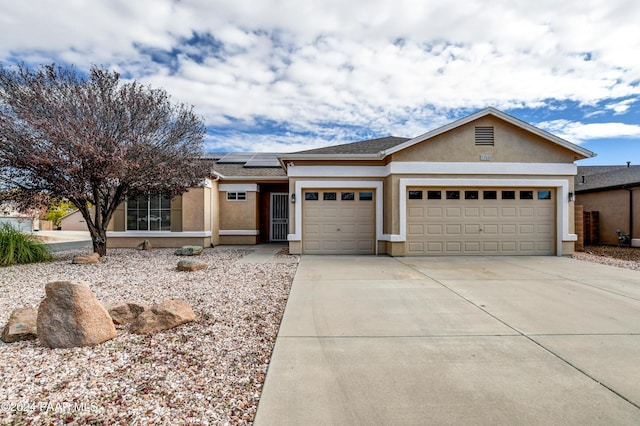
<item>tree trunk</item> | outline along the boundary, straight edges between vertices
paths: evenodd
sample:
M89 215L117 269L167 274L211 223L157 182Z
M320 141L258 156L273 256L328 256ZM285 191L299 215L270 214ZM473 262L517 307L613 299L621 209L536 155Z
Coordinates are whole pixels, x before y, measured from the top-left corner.
M94 233L92 230L91 235L93 247L93 251L98 254L102 257L106 255L107 244L106 243L106 231L101 229L96 229Z

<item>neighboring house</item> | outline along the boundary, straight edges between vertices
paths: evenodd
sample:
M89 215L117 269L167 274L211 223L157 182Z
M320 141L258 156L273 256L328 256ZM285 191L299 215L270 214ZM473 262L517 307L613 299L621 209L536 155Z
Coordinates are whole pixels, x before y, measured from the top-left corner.
M576 205L582 205L584 212L598 212L599 220L598 242L613 245L619 244L618 236L616 231L620 230L621 234L630 236L630 244L640 248L640 165L629 165L616 166L579 166L575 179Z
M13 202L5 202L0 204L0 225L9 224L19 231L27 233L39 230L39 221L36 215L26 213L18 210Z
M393 256L424 255L559 255L572 253L577 237L574 230L573 186L576 169L574 161L594 156L591 152L493 108L489 108L412 139L389 137L287 154L257 154L253 153L209 154L213 174L203 187L195 188L172 200L157 197L129 201L119 208L110 226L108 246L131 247L148 238L157 247L174 247L184 244L254 244L259 242L288 241L290 253L319 254L388 254Z
M60 218L60 229L64 231L87 231L89 230L86 222L80 210L75 210Z

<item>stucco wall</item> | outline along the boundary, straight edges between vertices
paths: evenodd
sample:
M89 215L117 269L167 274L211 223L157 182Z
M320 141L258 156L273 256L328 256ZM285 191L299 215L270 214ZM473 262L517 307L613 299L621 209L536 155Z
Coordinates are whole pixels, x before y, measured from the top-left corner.
M258 212L258 200L257 193L252 191L246 192L246 200L238 201L231 201L227 200L227 191L219 191L219 222L220 230L257 230L259 226L257 214Z
M583 205L584 212L599 211L600 223L600 241L606 244L617 245L618 241L616 233L616 229L620 229L624 234L630 234L629 211L629 191L621 189L605 191L582 194L577 195L576 203ZM633 238L640 238L640 190L635 190L633 195L634 199L634 233Z
M442 134L394 154L392 160L403 162L427 161L434 162L472 162L479 161L481 155L490 155L490 162L562 163L572 163L575 158L575 154L534 134L525 131L499 119L487 116ZM488 127L494 127L494 146L475 146L475 126Z
M61 230L70 231L88 231L88 227L86 222L80 211L76 211L68 215L61 219L60 224Z
M154 248L177 248L186 245L196 245L204 247L210 247L210 237L153 237L153 233L149 231L149 236L139 237L113 237L111 236L107 238L107 244L108 248L134 248L145 240L148 240Z

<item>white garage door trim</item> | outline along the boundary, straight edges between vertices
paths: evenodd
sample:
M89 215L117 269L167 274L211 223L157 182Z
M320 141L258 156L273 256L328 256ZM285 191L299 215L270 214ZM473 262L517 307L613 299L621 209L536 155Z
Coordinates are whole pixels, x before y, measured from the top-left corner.
M295 194L298 201L294 206L295 230L294 234L288 234L288 241L302 241L302 203L303 195L302 191L307 189L322 188L330 189L335 188L352 188L371 189L375 191L375 217L376 223L375 242L375 254L378 255L378 241L382 239L383 188L383 183L378 181L351 181L329 180L321 181L295 181Z
M516 188L521 187L554 187L556 191L556 252L557 256L562 256L562 241L577 241L577 234L569 234L569 206L568 202L569 184L567 180L551 179L547 180L541 179L425 179L415 178L417 179L400 179L400 231L399 235L391 235L389 239L395 242L406 242L407 228L407 186L438 187L452 186L459 187L512 187Z

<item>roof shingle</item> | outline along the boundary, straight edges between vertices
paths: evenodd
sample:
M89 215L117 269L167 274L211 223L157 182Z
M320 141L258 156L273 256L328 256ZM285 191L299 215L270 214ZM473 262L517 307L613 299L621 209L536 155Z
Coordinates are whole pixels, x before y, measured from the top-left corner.
M575 189L576 193L627 186L640 186L640 165L633 165L629 166L623 165L621 166L578 166L577 174L574 181L575 185Z

